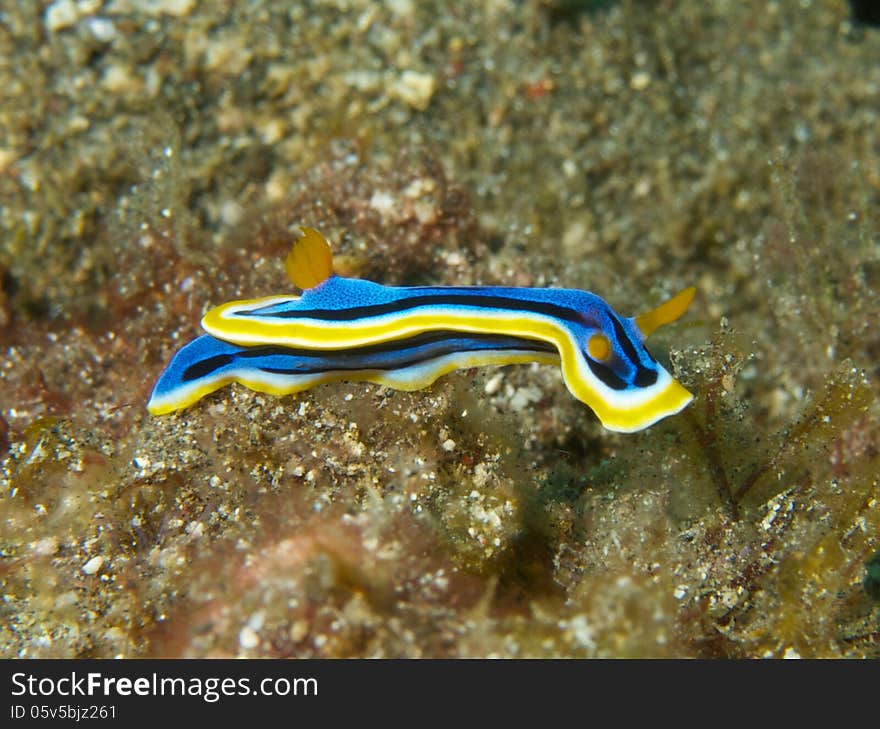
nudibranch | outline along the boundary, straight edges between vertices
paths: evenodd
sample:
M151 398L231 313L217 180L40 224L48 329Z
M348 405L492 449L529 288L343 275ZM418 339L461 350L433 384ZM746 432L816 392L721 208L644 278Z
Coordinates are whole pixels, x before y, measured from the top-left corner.
M633 433L684 409L693 397L646 349L643 342L654 330L683 316L696 291L689 287L651 311L632 318L620 317L601 297L583 290L481 286L394 287L335 275L329 244L315 229L305 228L285 261L290 280L302 293L231 302L210 310L201 321L205 333L181 348L161 375L147 405L154 416L185 408L225 385L236 382L254 390L281 396L339 380L368 381L404 390L420 389L454 369L533 362L560 365L564 382L574 396L589 406L607 429Z

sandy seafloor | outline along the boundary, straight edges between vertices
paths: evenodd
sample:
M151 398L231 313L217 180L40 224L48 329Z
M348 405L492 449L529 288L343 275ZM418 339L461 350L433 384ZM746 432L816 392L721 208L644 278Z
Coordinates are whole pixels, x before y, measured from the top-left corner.
M880 270L880 29L853 24L844 0L593 2L542 0L466 2L212 2L193 0L4 0L0 5L0 599L0 656L438 656L877 657L880 632L878 333ZM338 271L382 282L562 286L595 290L626 316L647 310L686 285L700 290L687 318L652 337L652 350L697 397L686 411L635 435L610 434L566 389L555 367L523 366L457 372L416 393L356 382L331 385L278 399L231 385L179 414L153 419L144 409L152 384L176 348L197 333L203 312L232 298L288 292L282 259L301 224L316 227L333 241Z

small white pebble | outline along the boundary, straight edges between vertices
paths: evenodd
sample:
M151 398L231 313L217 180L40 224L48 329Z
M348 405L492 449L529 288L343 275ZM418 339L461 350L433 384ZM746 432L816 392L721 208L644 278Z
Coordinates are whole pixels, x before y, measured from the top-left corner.
M651 77L648 73L641 71L636 73L631 77L630 86L633 90L640 91L648 87L651 82Z
M247 625L254 631L259 631L263 627L265 620L265 611L261 610L258 610L249 617Z
M268 119L259 129L263 142L268 145L274 144L284 139L286 131L284 123L281 119Z
M250 626L246 625L240 630L239 639L240 646L245 649L252 649L257 647L259 643L259 636Z
M138 10L149 15L156 16L163 14L170 15L176 17L183 17L190 14L196 4L196 0L138 0L137 5Z
M91 15L97 12L101 7L104 1L105 0L77 0L76 4L78 12L83 16L87 15Z
M114 23L109 19L97 17L99 18L91 18L87 19L86 24L89 30L95 38L97 40L103 43L108 43L114 40L117 34Z
M447 439L442 443L442 447L446 452L451 452L455 449L456 445L455 441L451 439Z
M75 24L79 17L78 11L73 0L59 0L50 5L46 10L44 16L44 21L49 31L54 33L55 32L71 26Z
M372 209L377 211L383 218L389 216L395 205L395 200L393 196L386 191L375 191L371 197L369 204Z
M430 178L417 178L408 184L406 188L402 191L402 196L410 198L417 198L430 193L436 189L436 182Z
M543 395L542 391L538 387L529 386L517 388L510 402L511 408L516 411L521 411L525 409L535 402L539 401Z
M289 633L290 637L293 642L299 642L307 636L309 631L309 624L304 620L298 620L291 625Z
M135 91L140 88L139 82L136 76L128 66L119 63L115 63L107 66L104 70L101 77L101 83L106 90L112 93L119 93Z
M436 89L436 82L433 76L429 74L405 70L391 88L392 95L418 111L426 110Z
M45 537L32 543L31 548L34 553L39 556L50 556L55 554L58 550L59 545L57 537Z
M229 199L220 204L220 217L223 223L228 226L235 226L242 220L244 213L242 206L235 200Z
M79 600L75 591L71 590L55 597L53 606L55 610L59 610L78 604Z
M104 562L104 558L100 555L94 557L89 560L81 567L81 571L85 574L92 575L99 571Z
M496 394L500 388L504 378L504 374L500 372L491 377L485 384L484 389L485 394L490 395Z

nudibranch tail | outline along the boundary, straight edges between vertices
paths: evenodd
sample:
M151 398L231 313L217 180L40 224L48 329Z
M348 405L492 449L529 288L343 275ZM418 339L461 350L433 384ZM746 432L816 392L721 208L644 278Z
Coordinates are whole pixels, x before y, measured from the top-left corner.
M231 381L272 394L284 394L339 380L366 380L402 389L422 388L453 368L529 362L559 363L567 389L591 408L606 428L623 432L637 431L684 408L693 397L644 347L646 336L683 315L695 294L690 287L649 312L633 318L620 317L602 298L589 292L571 289L492 287L395 287L334 275L329 245L317 231L307 227L286 260L289 277L302 293L226 303L207 312L201 323L207 334L179 350L157 384L148 408L156 414L182 408Z
M150 414L160 415L188 407L206 395L228 384L236 382L257 391L278 395L290 394L326 383L340 381L368 381L404 390L422 389L453 369L496 364L529 363L558 364L559 359L555 349L542 343L489 335L479 336L463 336L455 332L435 332L392 343L360 348L357 352L326 352L269 345L244 347L228 343L208 335L202 335L179 350L154 387L148 406Z

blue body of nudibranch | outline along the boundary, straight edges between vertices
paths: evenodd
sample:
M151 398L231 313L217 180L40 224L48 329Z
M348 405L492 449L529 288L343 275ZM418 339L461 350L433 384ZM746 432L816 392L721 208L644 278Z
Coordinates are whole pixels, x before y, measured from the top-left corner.
M567 388L591 407L608 429L635 431L683 408L692 397L645 348L644 339L653 330L683 314L694 293L688 289L660 307L637 318L620 317L601 297L586 291L570 289L493 287L394 287L332 275L326 242L311 230L294 249L297 265L307 267L301 294L226 303L208 312L201 324L208 333L180 349L158 382L148 407L157 414L183 408L226 383L238 382L254 389L282 395L336 379L368 380L403 389L422 388L444 373L460 367L527 362L560 363Z

